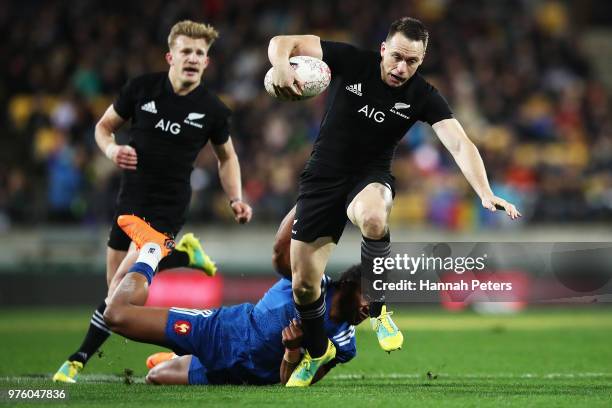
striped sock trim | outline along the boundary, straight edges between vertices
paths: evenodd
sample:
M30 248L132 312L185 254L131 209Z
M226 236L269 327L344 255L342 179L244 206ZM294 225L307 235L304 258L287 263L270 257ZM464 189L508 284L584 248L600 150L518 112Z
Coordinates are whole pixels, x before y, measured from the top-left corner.
M388 257L391 253L391 244L388 242L383 242L361 241L361 251L362 257L374 258L377 257Z
M322 302L322 304L314 309L305 310L301 310L301 312L296 306L296 311L297 315L300 320L305 320L305 319L309 320L319 318L324 316L326 312L326 306L324 302Z
M111 331L105 323L102 315L96 310L92 316L90 323L99 329L109 334L109 336L112 332Z

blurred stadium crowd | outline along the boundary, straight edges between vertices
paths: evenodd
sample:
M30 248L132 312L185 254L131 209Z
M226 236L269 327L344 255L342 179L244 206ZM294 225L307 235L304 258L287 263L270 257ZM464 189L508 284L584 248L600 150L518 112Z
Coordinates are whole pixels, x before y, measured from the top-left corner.
M241 160L246 198L254 206L256 221L278 222L294 203L297 177L310 152L324 107L324 97L301 103L278 103L263 91L263 77L268 67L267 41L276 34L311 33L377 50L391 21L406 14L422 19L430 30L431 39L422 73L444 93L469 135L480 148L496 193L516 203L524 213L523 223L597 221L612 219L612 127L610 95L581 51L577 27L566 4L554 1L312 1L250 1L228 0L176 1L51 1L9 1L0 12L2 36L0 102L4 133L0 139L0 230L16 225L46 222L107 223L111 216L120 174L96 147L93 135L95 122L128 78L147 72L167 70L164 56L169 28L178 20L188 18L212 23L222 34L210 52L211 63L205 74L205 84L217 92L234 111L232 134ZM426 125L414 126L398 149L394 168L398 190L392 220L403 225L423 224L459 230L505 223L504 217L486 215L457 168ZM227 202L218 183L215 161L209 150L200 156L192 177L193 196L190 222L222 221L229 216Z

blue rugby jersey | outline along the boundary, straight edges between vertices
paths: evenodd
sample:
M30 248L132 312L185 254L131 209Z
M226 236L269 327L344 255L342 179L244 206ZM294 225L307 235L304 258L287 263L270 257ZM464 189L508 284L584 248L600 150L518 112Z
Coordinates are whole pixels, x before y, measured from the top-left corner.
M222 308L205 313L176 308L171 309L169 317L169 325L179 317L191 321L195 330L188 336L178 337L169 328L167 332L170 340L174 342L178 350L196 356L204 368L208 384L272 384L280 382L279 370L284 352L282 341L282 331L296 315L290 281L283 278L270 288L256 305L246 304ZM326 292L326 305L325 326L327 334L337 348L337 354L334 363L344 363L356 356L355 327L345 322L337 324L329 319L329 310L334 289L329 286L331 279L325 275L322 281L322 286Z

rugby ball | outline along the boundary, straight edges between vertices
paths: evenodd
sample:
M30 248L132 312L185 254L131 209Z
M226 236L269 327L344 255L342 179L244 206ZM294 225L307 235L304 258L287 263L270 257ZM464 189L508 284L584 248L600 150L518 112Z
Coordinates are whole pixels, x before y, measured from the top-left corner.
M329 86L331 78L331 71L327 64L322 60L308 56L296 56L290 58L289 62L292 68L296 71L297 75L304 83L304 88L302 96L290 99L277 96L272 85L272 74L274 68L270 68L266 74L264 80L264 85L267 92L274 97L283 100L305 100L320 94Z

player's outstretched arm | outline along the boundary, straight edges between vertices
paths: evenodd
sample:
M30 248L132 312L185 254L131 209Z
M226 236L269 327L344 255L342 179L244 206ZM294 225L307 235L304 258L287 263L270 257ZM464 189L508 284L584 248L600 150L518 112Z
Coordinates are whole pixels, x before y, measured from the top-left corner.
M270 41L268 49L268 56L271 63L274 68L272 76L272 84L278 96L289 98L301 95L304 84L291 67L289 63L289 58L296 56L310 56L315 58L322 59L323 53L319 37L312 35L289 35L287 36L275 36Z
M229 199L230 205L235 217L236 221L242 224L249 222L252 216L252 209L248 204L242 201L242 189L240 167L237 155L233 146L231 137L226 142L220 145L212 144L216 156L218 161L219 175L222 186Z
M483 161L477 148L474 144L467 136L460 123L455 118L441 120L432 126L437 136L443 144L453 156L460 169L472 187L481 199L482 206L492 211L496 211L496 207L502 207L508 215L513 219L520 217L521 215L514 205L499 197L495 196L490 187Z
M128 170L136 170L137 162L137 155L135 150L131 146L125 145L120 146L115 143L114 134L126 121L117 113L111 104L96 125L95 130L95 140L102 152L120 168Z

